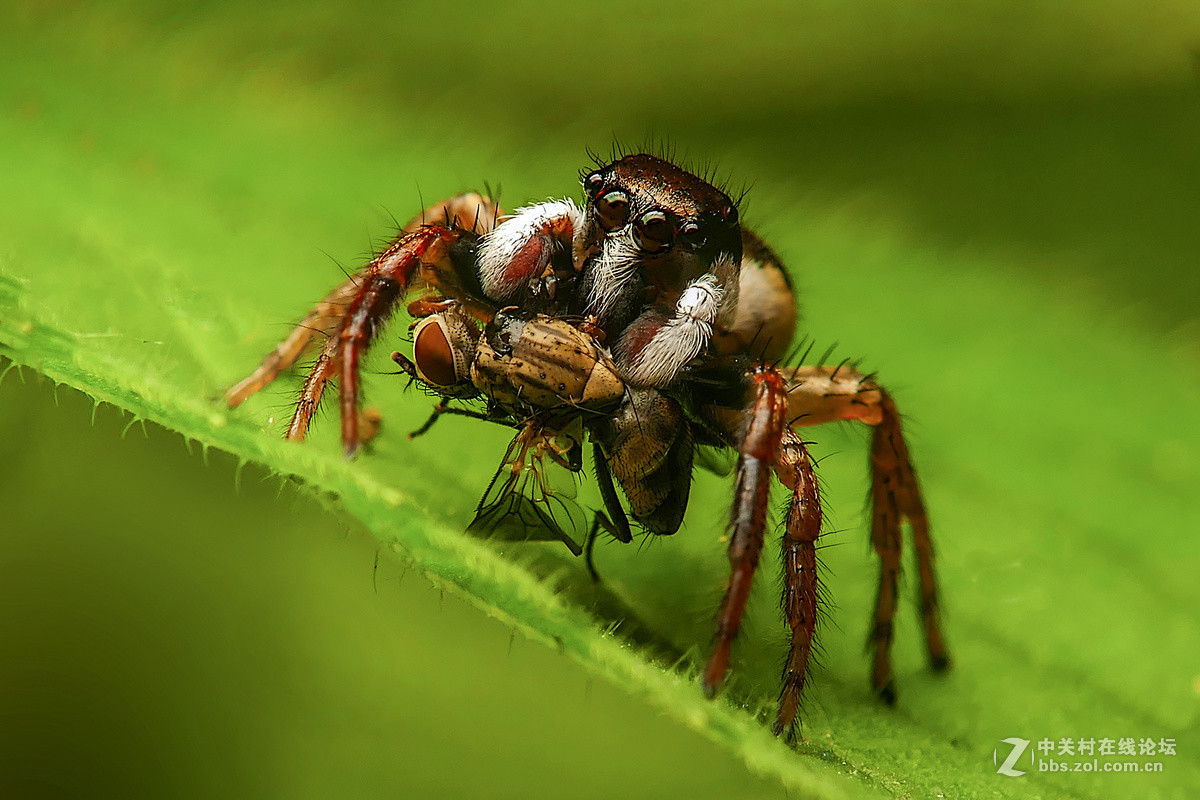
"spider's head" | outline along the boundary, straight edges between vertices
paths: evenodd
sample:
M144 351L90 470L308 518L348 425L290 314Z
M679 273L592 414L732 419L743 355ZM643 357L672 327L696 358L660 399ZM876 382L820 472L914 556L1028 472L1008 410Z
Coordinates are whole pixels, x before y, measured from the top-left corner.
M737 206L726 193L668 161L651 155L632 154L583 176L586 205L583 225L575 240L576 260L586 273L594 273L589 288L589 307L602 321L627 289L640 291L643 286L651 286L662 297L669 298L683 290L694 278L711 271L724 278L735 277L742 255L742 241Z

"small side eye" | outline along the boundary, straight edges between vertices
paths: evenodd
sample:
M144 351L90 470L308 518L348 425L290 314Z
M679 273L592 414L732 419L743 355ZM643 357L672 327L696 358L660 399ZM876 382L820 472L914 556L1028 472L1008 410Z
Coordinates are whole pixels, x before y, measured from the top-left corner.
M642 249L648 253L660 253L670 248L674 240L674 229L670 221L662 211L653 210L645 213L638 220L635 227L635 236Z
M692 250L696 250L702 248L706 242L706 239L699 224L693 220L688 220L681 225L679 233L680 242L686 247Z
M584 178L583 184L588 197L595 197L603 187L604 179L602 172L597 171L591 173Z
M602 228L606 231L611 231L625 225L628 220L629 212L629 201L627 195L622 190L612 190L598 197L594 203L596 217Z
M731 226L737 224L739 219L737 208L732 204L721 209L720 214L723 221Z

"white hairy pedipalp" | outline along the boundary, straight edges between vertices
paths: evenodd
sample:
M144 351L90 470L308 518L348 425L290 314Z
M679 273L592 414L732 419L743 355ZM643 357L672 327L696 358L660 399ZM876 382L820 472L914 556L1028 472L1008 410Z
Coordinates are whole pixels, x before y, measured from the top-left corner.
M477 261L481 285L486 295L497 300L509 299L531 278L536 277L526 268L513 269L514 261L541 258L547 247L557 241L569 250L574 232L581 227L582 212L570 198L552 200L519 209L486 234L480 246Z
M681 369L700 354L712 338L714 326L722 307L722 299L726 292L717 275L708 272L695 280L684 290L676 304L675 313L653 336L635 357L626 377L634 385L664 387L673 382Z

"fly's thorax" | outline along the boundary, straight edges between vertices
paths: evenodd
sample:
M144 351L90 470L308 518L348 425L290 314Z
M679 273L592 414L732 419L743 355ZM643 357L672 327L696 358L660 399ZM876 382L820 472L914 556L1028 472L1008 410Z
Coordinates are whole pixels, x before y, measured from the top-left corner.
M471 370L472 381L478 389L495 403L512 408L554 409L569 406L595 411L614 406L623 398L624 386L608 353L591 337L564 320L541 315L528 316L515 309L506 309L497 313L480 338Z

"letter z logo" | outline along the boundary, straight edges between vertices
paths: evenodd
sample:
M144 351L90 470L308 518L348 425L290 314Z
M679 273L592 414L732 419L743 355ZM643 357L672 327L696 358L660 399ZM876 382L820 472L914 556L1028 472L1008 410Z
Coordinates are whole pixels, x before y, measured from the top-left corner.
M1025 771L1014 769L1014 767L1031 742L1025 739L1015 737L1011 737L1000 741L1013 747L1007 758L998 766L997 773L1004 775L1014 777L1025 775ZM994 764L998 759L998 749L993 752Z

